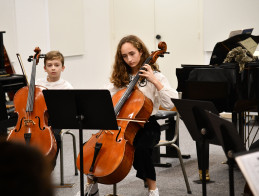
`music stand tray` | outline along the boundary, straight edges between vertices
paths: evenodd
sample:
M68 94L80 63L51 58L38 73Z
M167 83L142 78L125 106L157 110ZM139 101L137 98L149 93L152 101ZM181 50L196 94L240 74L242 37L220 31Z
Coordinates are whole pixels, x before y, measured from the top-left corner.
M213 128L217 138L221 145L228 160L229 172L229 191L231 196L234 196L234 175L233 171L234 165L234 156L237 152L238 153L246 151L246 150L242 141L242 140L238 134L236 128L233 123L221 118L218 116L208 111L205 111L205 115L206 115Z
M43 92L48 110L49 118L52 128L57 129L79 129L80 160L80 186L81 196L85 195L84 194L84 189L83 166L83 129L97 129L114 130L118 130L118 126L117 123L114 109L110 93L108 90L85 90L81 89L57 90L51 89L49 90L43 90Z
M82 129L98 129L117 130L118 128L115 114L111 98L110 92L107 90L78 90L74 89L66 90L55 90L52 89L48 90L43 90L44 95L50 118L52 128L59 129L78 129L80 128L78 123L77 116L82 115L85 117L82 121Z
M176 107L191 136L194 141L199 141L203 139L204 135L201 134L201 130L202 128L206 128L207 129L206 138L211 144L220 145L220 144L215 135L213 131L208 123L204 122L204 118L206 118L204 114L204 110L207 110L217 115L219 115L219 114L215 106L212 102L206 101L195 100L185 99L172 99L172 101Z
M206 195L206 175L204 159L205 155L204 149L205 147L205 142L208 142L212 144L219 145L220 145L219 141L218 141L216 136L210 126L207 122L206 117L204 113L205 110L208 110L216 114L218 114L218 112L215 106L212 102L206 101L195 100L185 99L171 99L180 115L180 116L187 128L193 140L197 142L201 142L202 146L202 189L203 195Z
M218 116L208 111L205 111L205 113L209 121L213 128L215 134L227 157L228 159L229 157L229 151L232 151L232 153L239 153L245 151L246 151L246 149L242 140L238 134L238 132L234 124L233 123Z

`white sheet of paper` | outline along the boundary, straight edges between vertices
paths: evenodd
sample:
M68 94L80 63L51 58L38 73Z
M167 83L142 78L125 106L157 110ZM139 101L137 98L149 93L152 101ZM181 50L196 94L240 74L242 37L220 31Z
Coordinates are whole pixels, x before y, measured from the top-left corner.
M256 151L256 152L245 154L246 155L237 156L235 159L245 178L250 188L254 195L258 196L259 194L259 151Z

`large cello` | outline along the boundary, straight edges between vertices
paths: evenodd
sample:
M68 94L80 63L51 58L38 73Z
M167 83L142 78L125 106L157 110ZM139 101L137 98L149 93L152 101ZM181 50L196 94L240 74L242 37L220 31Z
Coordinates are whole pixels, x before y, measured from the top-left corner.
M151 100L144 96L142 92L135 87L135 86L140 78L139 71L127 88L120 90L113 96L112 100L115 107L115 114L117 117L117 123L120 128L119 130L102 130L92 136L86 143L83 148L83 163L84 173L91 176L100 183L105 184L114 184L119 182L125 178L129 172L132 166L134 157L134 149L133 142L136 134L139 129L144 126L151 114L153 109L153 104ZM163 56L164 53L166 53L167 47L165 42L160 42L158 46L160 50L153 52L144 62L140 69L143 69L143 65L148 64L154 64L159 56ZM77 162L77 166L80 170L80 155L78 155Z
M44 97L42 91L45 88L35 85L36 66L38 63L40 58L44 56L40 54L41 51L39 47L36 47L34 51L32 70L31 74L30 85L22 88L17 91L14 97L14 101L15 111L18 115L18 118L16 126L10 133L7 138L7 140L17 142L22 142L37 148L47 157L49 161L52 161L56 155L57 150L57 146L56 141L52 132L51 127L48 126L48 122L47 109Z

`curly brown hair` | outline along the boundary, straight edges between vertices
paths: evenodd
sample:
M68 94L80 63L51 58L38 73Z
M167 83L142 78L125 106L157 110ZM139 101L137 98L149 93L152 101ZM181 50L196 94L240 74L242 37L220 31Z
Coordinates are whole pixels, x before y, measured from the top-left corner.
M128 84L130 80L129 75L131 73L131 69L129 65L124 61L121 53L121 49L122 45L126 43L130 43L140 52L142 52L141 58L139 63L138 65L139 69L141 66L150 55L150 54L147 48L140 38L134 35L129 35L127 36L122 38L119 43L117 47L117 50L115 56L115 61L113 65L113 69L112 74L110 78L111 83L112 83L117 87L119 88L124 87ZM160 71L157 64L152 64L151 66L154 71Z

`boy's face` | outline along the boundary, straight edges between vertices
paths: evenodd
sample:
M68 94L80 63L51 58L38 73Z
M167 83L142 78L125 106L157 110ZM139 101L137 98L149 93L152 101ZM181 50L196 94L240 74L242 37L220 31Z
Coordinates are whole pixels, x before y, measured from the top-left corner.
M60 78L62 70L63 72L65 68L65 66L62 66L62 64L60 60L58 59L54 59L52 60L47 60L46 62L46 66L45 64L44 68L48 75L48 81L53 82L58 81Z

